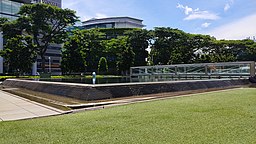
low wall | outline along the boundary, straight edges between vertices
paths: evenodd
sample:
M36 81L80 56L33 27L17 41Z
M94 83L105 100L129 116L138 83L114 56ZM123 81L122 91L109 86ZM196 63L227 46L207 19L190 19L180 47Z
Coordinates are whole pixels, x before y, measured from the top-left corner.
M131 96L140 95L160 93L169 92L173 92L184 91L205 89L222 88L227 88L236 86L240 86L250 84L249 80L208 80L186 81L159 82L132 83L116 84L100 84L96 85L82 84L67 83L57 82L48 82L40 81L11 79L7 79L2 83L7 86L14 87L23 88L31 90L57 95L85 100L96 100L114 98Z

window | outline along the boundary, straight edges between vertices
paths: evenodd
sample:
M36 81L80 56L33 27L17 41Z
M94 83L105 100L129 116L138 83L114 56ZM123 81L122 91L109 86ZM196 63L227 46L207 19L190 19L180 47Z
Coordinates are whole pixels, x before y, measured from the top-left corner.
M106 24L106 28L112 28L114 26L111 24Z
M0 0L0 12L2 12L2 0ZM0 17L1 17L1 16L0 15Z
M12 14L17 14L18 13L21 6L21 4L16 2L12 2L12 7L11 5L12 9Z
M2 12L4 13L11 14L12 12L11 5L11 1L7 0L2 0Z

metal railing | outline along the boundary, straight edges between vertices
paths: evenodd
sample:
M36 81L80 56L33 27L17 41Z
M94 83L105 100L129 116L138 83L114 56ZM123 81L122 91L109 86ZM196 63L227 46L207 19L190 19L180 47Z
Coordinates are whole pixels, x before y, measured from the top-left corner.
M146 66L138 67L131 67L130 70L130 75L133 79L135 77L139 78L145 76L149 76L153 77L155 76L160 77L158 76L181 77L212 77L220 77L218 78L225 77L251 77L255 76L255 62L253 61L246 61L244 62L233 62L215 63L211 63L189 64L167 65Z

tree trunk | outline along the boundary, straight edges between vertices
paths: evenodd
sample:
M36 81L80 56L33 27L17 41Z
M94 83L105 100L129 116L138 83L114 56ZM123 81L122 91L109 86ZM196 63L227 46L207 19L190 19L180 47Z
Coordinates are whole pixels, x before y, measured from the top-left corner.
M45 68L45 61L46 63L45 54L48 47L48 44L45 44L44 47L43 46L41 53L40 51L40 55L42 60L41 66L42 68L42 72L45 73L46 73Z
M45 73L46 72L45 69L45 59L44 55L45 54L41 55L42 62L41 63L42 72Z

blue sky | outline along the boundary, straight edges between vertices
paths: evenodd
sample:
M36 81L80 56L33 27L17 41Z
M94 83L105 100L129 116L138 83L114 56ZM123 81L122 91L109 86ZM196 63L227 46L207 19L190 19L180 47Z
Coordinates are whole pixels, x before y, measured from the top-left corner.
M75 10L81 21L87 20L91 18L101 18L115 16L128 16L143 19L143 24L145 24L147 29L152 29L155 27L168 27L177 28L185 31L186 32L193 33L208 34L214 36L218 39L242 39L253 36L256 36L256 0L63 0L63 8L67 8Z

